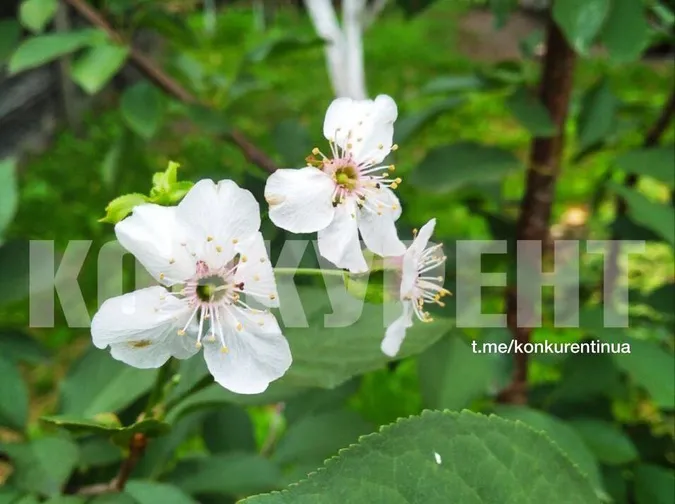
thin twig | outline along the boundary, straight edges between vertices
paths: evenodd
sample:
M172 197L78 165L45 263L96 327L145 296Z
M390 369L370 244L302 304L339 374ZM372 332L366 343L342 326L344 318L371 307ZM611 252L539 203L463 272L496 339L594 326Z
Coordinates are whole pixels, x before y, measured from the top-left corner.
M130 45L129 61L138 70L149 80L169 95L186 104L198 104L199 100L179 83L166 73L147 56ZM231 130L228 137L242 152L248 161L271 173L277 169L276 163L264 152L252 143L241 131ZM105 31L112 40L121 43L125 43L124 39L110 24L102 14L84 0L62 0L68 4L80 15L93 25Z

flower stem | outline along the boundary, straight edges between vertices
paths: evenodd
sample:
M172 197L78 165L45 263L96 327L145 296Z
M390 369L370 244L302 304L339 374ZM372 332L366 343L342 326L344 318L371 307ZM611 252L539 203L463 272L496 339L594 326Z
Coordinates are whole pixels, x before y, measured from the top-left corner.
M281 275L289 275L293 276L297 275L314 276L320 276L322 275L343 277L345 273L343 270L333 269L307 268L274 268L274 273Z

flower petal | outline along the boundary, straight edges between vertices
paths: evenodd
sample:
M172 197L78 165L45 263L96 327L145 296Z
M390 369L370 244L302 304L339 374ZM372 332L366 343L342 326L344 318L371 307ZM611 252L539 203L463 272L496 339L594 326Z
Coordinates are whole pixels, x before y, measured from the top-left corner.
M398 199L390 189L386 188L370 190L366 195L366 205L358 211L358 226L365 244L368 249L381 256L402 256L407 249L398 237L395 221L401 214L401 208Z
M270 261L262 234L258 233L241 242L235 247L241 255L234 277L236 283L244 282L244 293L253 297L266 306L273 307L279 306L277 289L273 269Z
M254 313L250 311L238 310L233 314L223 311L221 317L227 323L223 324L225 343L228 351L223 352L221 344L206 342L204 346L206 365L216 381L225 388L239 394L256 394L264 392L271 382L281 377L290 367L292 360L290 349L287 341L283 335L274 316L267 312ZM237 323L241 323L241 330L236 329Z
M318 246L320 254L339 268L345 268L354 273L362 273L368 271L368 266L362 252L358 232L356 214L356 205L354 199L348 199L336 207L335 218L329 226L318 233Z
M206 179L198 181L177 207L178 217L190 228L193 241L188 244L191 251L212 268L217 268L233 258L235 253L234 248L236 241L243 239L259 231L261 222L259 205L251 193L230 180L222 180L217 184L210 180Z
M381 349L383 353L390 357L395 357L399 351L401 345L405 337L407 328L411 327L413 324L412 320L413 314L412 302L408 301L402 303L403 307L403 311L400 317L395 320L392 324L387 327L384 338L381 344Z
M112 357L137 368L155 368L161 366L172 356L183 359L192 356L197 350L193 341L187 336L179 336L177 332L186 323L191 310L186 304L169 293L162 287L157 286L140 290L106 300L92 320L91 332L94 345L102 349L110 345Z
M415 250L417 253L421 254L427 246L430 239L434 231L436 220L435 218L432 218L420 229L412 244L410 248Z
M188 230L178 220L175 207L165 207L153 204L144 204L134 208L132 215L119 222L115 227L116 236L121 245L135 256L151 275L164 284L170 285L184 281L191 277L195 271L195 261L183 244L188 241Z
M313 166L300 169L281 169L274 172L267 180L265 191L265 198L269 205L269 217L276 226L294 233L308 233L318 231L328 226L333 219L334 211L332 203L332 197L335 187L333 180L325 173Z

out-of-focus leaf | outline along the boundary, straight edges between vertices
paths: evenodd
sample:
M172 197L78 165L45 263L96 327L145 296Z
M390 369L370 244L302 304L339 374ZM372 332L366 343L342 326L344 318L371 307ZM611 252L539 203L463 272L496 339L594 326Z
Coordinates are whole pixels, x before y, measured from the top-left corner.
M43 291L48 288L53 288L52 280L55 273L45 263L30 264L30 240L13 240L0 246L0 265L11 265L11 267L0 267L0 304L7 303L26 298L29 293L29 286L31 292L35 293ZM57 263L59 259L55 258Z
M11 478L11 482L15 487L29 492L33 492L48 496L54 496L61 493L61 489L75 467L78 457L78 446L67 439L59 437L42 437L28 443L14 444L0 444L1 448L9 457L14 468Z
M146 139L150 139L157 131L161 123L165 110L165 104L163 95L156 87L149 83L144 81L136 84L124 91L121 100L121 109L122 115L127 125L136 133Z
M7 329L0 328L0 355L9 361L36 364L44 362L49 357L49 353L45 347L38 341L28 334L19 330Z
M39 33L43 31L46 26L52 19L56 13L58 6L58 0L23 0L19 8L19 18L22 24L33 33Z
M87 501L86 498L72 495L63 495L61 496L57 496L50 499L44 502L43 504L86 504Z
M561 400L582 401L604 395L611 396L619 390L620 382L620 373L611 356L606 354L570 354L563 363L562 376L557 387L552 394L552 399Z
M638 453L630 438L611 423L594 419L577 419L569 422L569 425L575 429L584 440L587 445L601 462L610 465L616 465L628 463L638 458Z
M675 146L669 146L640 149L627 152L619 156L616 160L617 167L626 172L654 178L668 185L671 189L675 187Z
M71 73L72 79L85 90L89 94L97 94L123 66L129 53L129 48L109 43L104 44L97 45L89 49L79 58L73 63Z
M652 291L641 299L640 301L650 306L650 307L666 316L675 317L675 313L673 313L673 306L675 306L675 283L668 283Z
M649 26L646 18L645 7L642 2L633 0L612 0L608 16L605 22L601 38L611 57L615 61L620 63L637 60L649 41Z
M13 74L40 66L89 45L95 44L105 37L103 33L95 29L83 29L81 30L57 33L49 33L28 38L18 47L9 60L9 72Z
M397 5L410 17L418 14L433 4L437 0L396 0Z
M513 11L518 8L518 0L489 0L489 5L495 19L495 28L499 29L503 27Z
M238 405L230 404L225 405L210 413L204 421L203 434L204 441L209 451L214 454L237 451L244 452L256 452L256 442L253 424L247 411Z
M326 44L324 40L317 36L281 35L266 41L252 50L245 56L245 60L252 62L261 62L269 59L273 57L278 57L296 51L315 47Z
M134 207L144 203L147 203L149 198L146 195L138 193L131 193L116 198L110 202L106 208L106 216L99 220L99 222L114 224L118 223L131 213Z
M675 492L675 476L672 471L666 468L650 464L639 464L635 470L634 475L634 483L636 504L673 504Z
M422 87L421 92L427 94L434 94L459 92L483 89L485 84L483 80L476 75L469 74L467 75L453 75L437 77L430 81Z
M292 167L296 166L300 167L305 165L305 157L310 154L312 148L311 137L303 124L296 120L292 119L286 119L277 124L273 130L273 137L275 149L280 155L282 160L286 166Z
M130 480L125 487L125 493L131 496L139 504L199 504L194 500L178 488L169 484L151 481Z
M18 207L19 198L18 197L18 184L16 174L16 160L12 158L0 160L0 245L2 242L3 233L12 221Z
M553 18L561 29L569 42L582 55L587 53L604 23L610 8L610 0L566 0L553 2Z
M395 141L399 143L403 143L407 141L422 129L426 125L430 123L444 113L454 109L461 105L465 100L461 97L452 97L433 105L421 111L408 115L397 121L395 131Z
M312 389L297 395L285 401L284 416L288 422L292 424L305 416L341 409L349 397L355 394L359 388L360 383L360 379L353 379L333 389L328 390L318 389Z
M105 156L101 165L101 178L104 185L109 189L113 188L119 172L120 163L126 142L127 139L126 130L111 146Z
M15 364L4 357L0 355L0 380L2 380L2 393L0 393L0 425L12 428L20 431L24 429L28 418L28 409L29 395L27 386Z
M146 370L134 368L114 359L105 351L92 348L74 365L70 369L65 379L61 384L61 411L63 415L74 416L82 416L91 418L98 414L114 412L121 410L149 391L154 382L158 370Z
M506 105L517 120L535 137L548 137L553 136L556 132L556 128L547 110L539 100L538 98L534 96L524 87L520 87L506 100Z
M521 164L511 152L499 148L486 146L475 143L461 142L432 149L412 174L409 179L412 184L419 188L439 193L446 193L464 186L479 186L483 183L499 180L508 174L521 168Z
M151 438L159 436L164 434L170 430L169 424L150 418L142 420L134 424L124 427L120 425L116 425L102 422L95 417L94 419L83 419L75 417L61 416L46 416L41 418L42 421L65 429L74 434L80 434L87 433L110 437L114 442L120 446L128 446L130 440L133 435L139 433Z
M230 126L224 113L218 110L211 109L200 105L191 105L187 111L190 118L195 124L206 132L212 134L224 134L230 132Z
M0 66L2 66L18 44L21 36L21 28L18 22L13 19L2 19L0 22Z
M670 205L652 201L640 193L635 190L616 183L609 184L613 191L625 200L629 208L629 214L632 219L657 233L672 245L675 245L675 209Z
M611 89L608 80L604 79L596 84L587 91L582 98L581 109L579 116L577 134L579 145L579 150L583 151L604 141L607 136L613 131L616 123L616 114L618 106L618 101Z
M109 439L93 435L86 438L79 442L80 455L79 460L79 467L85 471L89 470L93 467L116 465L121 461L123 457L122 447L114 445ZM126 451L129 445L127 444L123 449Z

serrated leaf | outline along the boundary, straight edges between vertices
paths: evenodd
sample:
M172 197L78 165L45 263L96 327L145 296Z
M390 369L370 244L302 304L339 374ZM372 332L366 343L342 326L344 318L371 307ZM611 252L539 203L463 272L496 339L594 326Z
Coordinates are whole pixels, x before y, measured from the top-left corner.
M610 465L616 465L628 463L638 458L638 454L637 450L628 436L612 424L604 421L593 419L577 419L569 422L568 424L577 431L584 440L587 445L601 462Z
M125 485L125 493L129 495L139 504L197 504L199 503L174 486L163 483L151 481L131 480Z
M649 41L649 25L647 21L644 4L640 1L632 0L612 0L610 9L604 27L601 38L612 59L620 64L638 59Z
M21 26L13 19L2 19L0 22L0 67L5 62L18 44L21 36Z
M616 162L617 167L625 172L653 178L668 185L671 189L675 187L675 146L669 146L639 149L627 152L617 157Z
M285 491L245 498L244 504L326 504L352 502L375 504L445 502L467 504L495 503L542 504L586 504L599 503L590 484L561 452L543 435L525 426L496 417L487 417L466 411L461 413L425 411L422 415L401 420L361 439L358 444L342 451L339 456L327 461L322 469Z
M624 199L628 205L630 217L636 222L643 225L656 233L667 241L672 245L675 245L675 209L670 205L649 200L648 198L635 190L613 182L610 186L612 190Z
M114 224L118 223L131 213L134 207L148 202L149 199L146 195L138 193L131 193L116 198L110 202L106 208L106 216L102 218L99 222Z
M553 3L553 18L565 35L570 44L581 54L587 53L604 23L609 11L610 0L565 0Z
M0 425L12 428L20 431L24 429L28 418L29 394L27 386L15 364L4 357L0 355L0 376L2 380L2 392L0 395Z
M519 87L506 101L506 105L517 120L535 137L548 137L553 136L556 132L556 127L552 120L548 111L541 102L524 87Z
M58 0L24 0L21 4L19 10L19 19L24 26L34 33L39 33L43 31L46 26L52 19L56 13L58 6Z
M480 186L481 184L498 180L519 169L521 165L517 158L509 151L494 147L486 146L470 142L463 142L455 144L448 145L430 150L424 159L411 175L410 182L416 187L438 193L445 193L466 186Z
M42 437L29 443L15 444L0 444L1 448L9 457L14 468L11 478L13 485L19 489L48 496L54 496L61 493L61 489L75 467L78 457L78 446L67 439L59 437Z
M163 96L157 88L148 82L140 82L125 90L122 96L120 105L123 118L130 129L145 139L150 139L157 131L161 123L164 113L165 105Z
M634 474L635 500L636 504L673 504L675 492L675 476L672 471L673 470L651 464L639 464L635 470Z
M582 98L581 105L581 109L578 120L577 136L579 145L579 150L583 151L604 141L607 136L613 131L616 123L616 114L618 106L618 101L612 91L608 79L603 79L587 90Z
M461 105L465 100L461 97L452 97L435 104L421 111L407 115L397 121L395 131L395 141L401 143L406 142L423 128L427 124L432 122L441 115L446 112L454 109Z
M102 33L95 29L83 29L81 30L40 35L29 38L18 47L11 57L9 63L9 73L14 74L43 65L63 56L101 40Z
M72 64L71 76L73 80L89 94L97 94L123 66L129 53L129 48L109 43L97 45L89 49L79 58Z
M17 209L19 201L18 194L18 184L16 174L16 160L12 158L0 160L0 245L2 242L2 238L5 231L13 219Z

